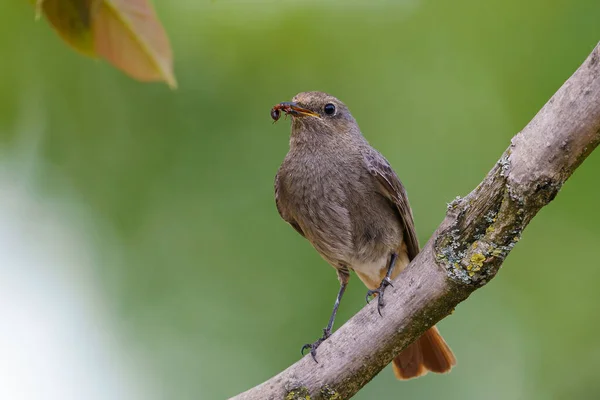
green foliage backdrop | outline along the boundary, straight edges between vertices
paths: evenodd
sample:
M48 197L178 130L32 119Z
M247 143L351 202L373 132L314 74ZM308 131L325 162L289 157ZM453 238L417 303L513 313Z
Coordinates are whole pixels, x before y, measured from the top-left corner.
M106 334L123 345L119 352L133 367L115 363L105 368L128 368L139 373L149 397L169 399L218 399L233 395L263 381L298 359L301 345L315 340L326 322L338 285L334 272L299 235L279 219L273 199L273 177L288 147L289 122L270 123L269 107L304 90L323 90L340 97L351 109L368 140L388 158L407 187L422 245L444 217L447 202L474 189L517 133L579 65L600 38L600 4L597 0L551 1L406 0L402 1L190 1L154 2L173 46L179 89L171 92L165 85L136 83L105 63L84 58L67 48L44 22L34 23L32 10L26 2L3 2L0 6L0 152L3 168L34 162L34 171L14 167L18 180L27 180L27 193L38 202L56 203L90 249L92 281L112 322ZM600 240L599 185L600 154L593 154L528 228L496 279L457 308L439 327L456 354L459 364L451 374L398 383L388 367L358 394L356 399L591 399L599 397L600 344L597 338L600 271L596 250ZM363 306L365 289L354 276L340 310L340 324ZM41 377L30 375L32 385Z

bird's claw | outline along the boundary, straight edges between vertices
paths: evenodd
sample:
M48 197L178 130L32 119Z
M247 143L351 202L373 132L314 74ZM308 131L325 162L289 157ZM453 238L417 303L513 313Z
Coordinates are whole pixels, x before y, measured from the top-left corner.
M323 336L313 343L311 344L304 344L301 350L301 354L304 355L304 351L308 349L310 349L310 353L313 359L317 364L318 362L316 358L316 351L319 346L332 334L326 330L328 329L323 329Z
M383 294L388 285L393 287L390 277L385 277L378 288L367 292L366 299L367 305L370 301L370 297L377 294L378 300L378 304L377 309L380 316L382 316L381 310L384 306Z

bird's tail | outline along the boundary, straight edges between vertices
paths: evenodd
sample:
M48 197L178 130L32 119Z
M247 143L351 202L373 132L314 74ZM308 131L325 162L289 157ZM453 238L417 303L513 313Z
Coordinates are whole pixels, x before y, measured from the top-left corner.
M444 340L435 326L427 331L418 339L397 356L393 359L393 368L395 376L399 379L404 380L418 377L424 375L429 371L437 373L445 373L450 371L452 367L456 364L456 360L451 350Z

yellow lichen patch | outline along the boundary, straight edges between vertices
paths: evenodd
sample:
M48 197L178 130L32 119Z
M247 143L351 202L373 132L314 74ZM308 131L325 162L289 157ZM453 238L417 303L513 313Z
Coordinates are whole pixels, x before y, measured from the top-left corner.
M482 267L484 262L486 258L483 254L478 253L474 253L471 257L470 261L477 267Z
M469 276L473 276L475 272L476 272L480 271L486 258L483 254L479 253L475 253L470 257L471 264L469 264L466 268L468 272Z
M486 230L486 234L487 234L491 233L495 231L495 228L493 226L489 226Z
M307 388L303 387L297 389L293 389L289 392L285 398L285 400L311 400L311 398L308 392Z

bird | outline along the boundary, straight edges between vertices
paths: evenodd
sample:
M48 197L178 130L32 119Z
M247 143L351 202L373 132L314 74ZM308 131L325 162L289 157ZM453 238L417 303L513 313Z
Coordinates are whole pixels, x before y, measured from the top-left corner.
M353 271L368 289L366 299L377 297L377 309L380 315L383 307L385 290L420 251L412 213L405 188L387 160L368 143L347 106L337 98L324 92L311 91L298 93L291 101L278 103L271 109L271 116L276 123L282 112L291 117L291 132L288 151L275 176L275 203L280 216L302 236L308 240L325 261L335 269L340 286L328 324L318 340L302 347L302 353L308 349L316 363L317 347L331 335L339 305ZM429 372L448 373L457 362L453 353L434 325L392 360L393 370L396 378L403 380L419 377Z

